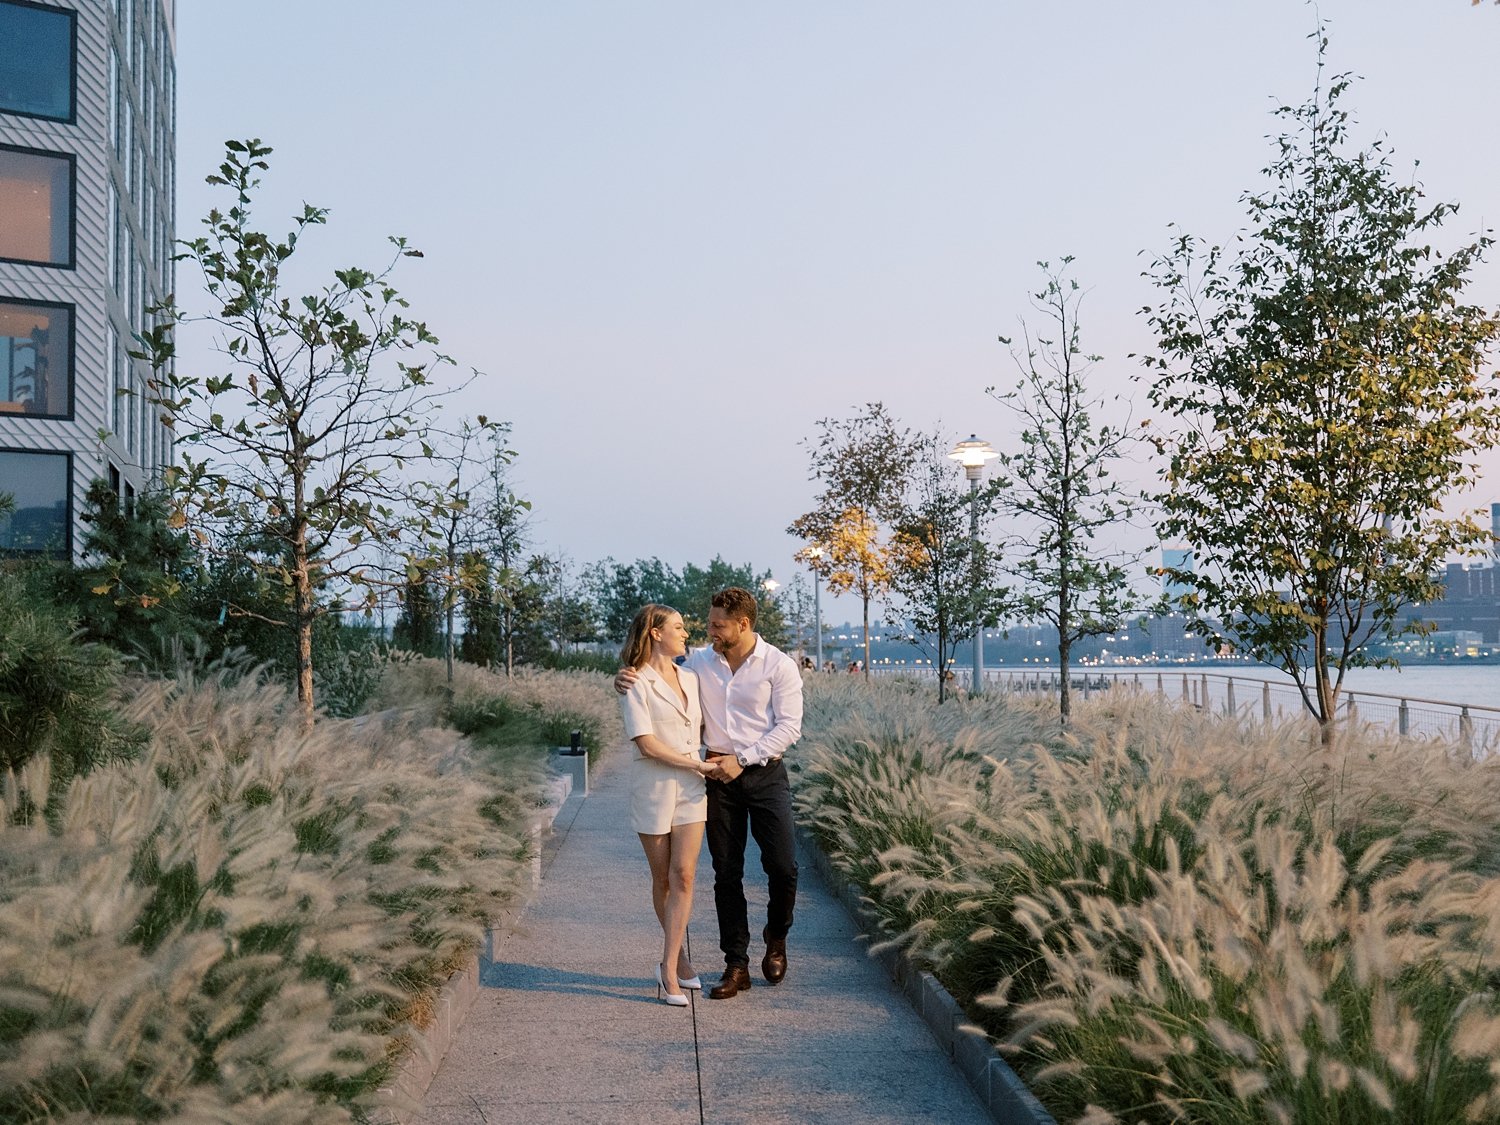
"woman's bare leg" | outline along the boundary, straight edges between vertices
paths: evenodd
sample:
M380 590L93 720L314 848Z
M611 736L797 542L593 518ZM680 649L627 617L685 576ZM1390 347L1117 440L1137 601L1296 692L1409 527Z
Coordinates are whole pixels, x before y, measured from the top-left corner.
M669 971L685 978L690 974L681 971L687 960L683 956L683 944L691 910L696 869L705 829L703 822L673 826L670 837L670 859L664 921L663 966L670 966Z
M666 903L669 885L669 873L671 857L671 834L654 834L638 833L650 867L652 904L660 925L666 926Z
M650 867L652 903L659 922L665 935L668 929L671 898L671 873L673 846L673 836L669 834L654 834L638 833ZM664 990L670 994L681 994L681 989L677 985L672 966L676 962L670 962L663 960L662 983Z

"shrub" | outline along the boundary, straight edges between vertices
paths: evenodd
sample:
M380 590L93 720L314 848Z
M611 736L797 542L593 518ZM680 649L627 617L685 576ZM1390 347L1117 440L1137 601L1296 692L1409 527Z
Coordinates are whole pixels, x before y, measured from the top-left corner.
M0 828L0 1121L37 1122L76 1115L124 1120L349 1121L368 1117L401 1039L431 1017L434 993L527 876L533 775L487 776L455 733L393 721L325 721L303 736L294 699L257 677L220 675L197 682L139 684L126 718L152 724L152 741L139 760L102 767L66 786L54 831L5 819ZM50 763L39 758L23 768L22 786L42 785Z
M144 734L121 721L111 709L119 672L117 657L105 647L77 640L73 619L48 596L51 577L44 568L12 566L0 574L0 770L18 770L39 756L49 758L48 783L55 790L66 786L74 777L106 763L130 757L139 750ZM29 791L44 800L45 789ZM13 811L24 816L25 805Z
M1121 694L1081 706L1067 735L1056 733L1047 704L996 696L940 708L899 686L813 682L799 759L796 805L840 865L864 885L889 940L928 960L988 1031L1008 1044L1037 1090L1060 1117L1091 1121L1444 1122L1495 1117L1500 1101L1488 1063L1500 1041L1493 982L1500 977L1500 881L1493 872L1500 827L1500 763L1474 762L1444 744L1402 742L1376 729L1349 732L1332 752L1318 748L1316 729L1303 721L1266 727L1218 719L1161 700Z

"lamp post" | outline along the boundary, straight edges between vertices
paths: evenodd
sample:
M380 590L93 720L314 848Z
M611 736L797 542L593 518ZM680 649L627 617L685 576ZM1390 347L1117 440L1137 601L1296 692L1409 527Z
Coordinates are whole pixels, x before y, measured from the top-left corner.
M948 455L963 466L969 485L971 505L971 546L973 563L971 571L971 588L975 608L972 685L971 694L976 696L981 693L983 680L983 622L979 607L979 549L977 492L985 464L1000 455L986 442L972 435L967 439L959 442ZM938 675L944 674L940 667Z
M808 549L806 553L812 561L812 569L814 592L816 670L820 672L823 670L823 652L820 605L819 601L820 577L818 566L818 561L824 553L822 547L814 546Z

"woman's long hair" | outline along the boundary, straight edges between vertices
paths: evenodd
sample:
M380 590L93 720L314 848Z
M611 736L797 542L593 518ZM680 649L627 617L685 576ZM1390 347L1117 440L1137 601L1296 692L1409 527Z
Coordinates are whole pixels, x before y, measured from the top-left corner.
M652 630L662 627L670 616L678 612L673 607L659 604L647 604L638 611L630 626L621 654L622 663L628 668L640 668L648 662L652 651Z

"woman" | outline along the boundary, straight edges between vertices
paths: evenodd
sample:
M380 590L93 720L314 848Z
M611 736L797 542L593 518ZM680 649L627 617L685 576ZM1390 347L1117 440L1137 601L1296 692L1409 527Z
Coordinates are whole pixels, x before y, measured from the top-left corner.
M640 674L621 702L625 728L637 749L630 776L632 826L639 835L651 869L653 905L663 932L662 958L656 969L658 996L671 1006L688 1006L684 990L702 988L682 948L691 907L695 872L707 815L705 779L715 768L700 757L702 719L696 675L673 662L686 653L687 632L680 614L669 606L650 604L640 610L633 621L621 654L623 663Z

